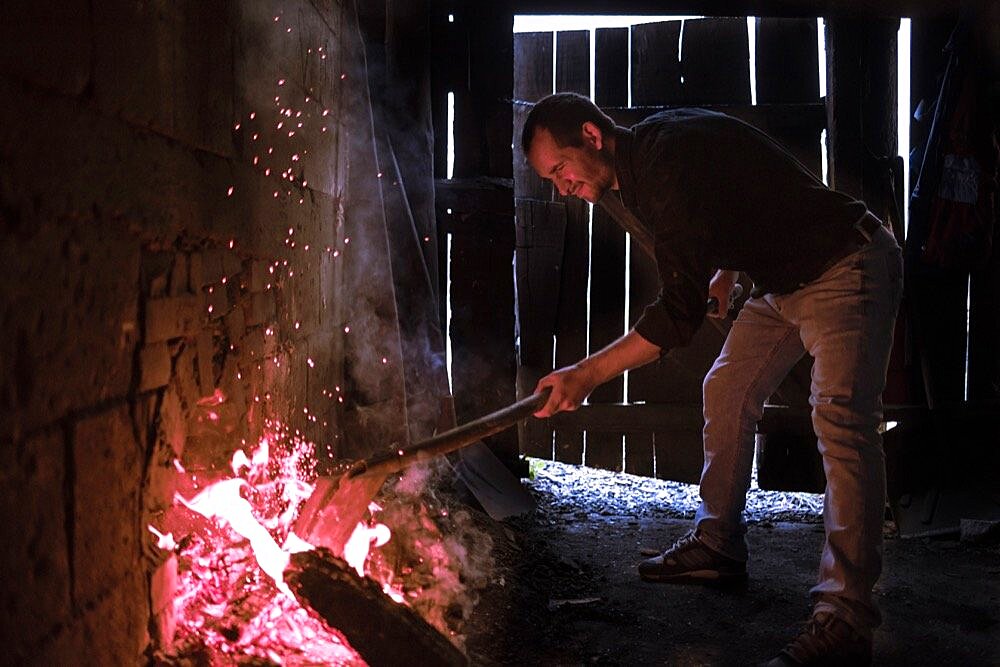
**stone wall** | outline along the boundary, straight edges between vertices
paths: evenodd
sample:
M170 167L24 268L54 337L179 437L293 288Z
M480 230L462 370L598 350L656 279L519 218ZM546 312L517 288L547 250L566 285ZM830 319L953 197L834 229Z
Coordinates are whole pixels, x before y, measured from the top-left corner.
M337 455L343 404L337 400L354 373L381 390L370 400L399 408L398 342L372 354L393 361L369 368L359 360L345 372L345 331L359 314L354 295L386 317L398 338L387 270L384 226L366 226L381 197L357 197L345 205L345 191L378 178L372 154L371 118L356 20L339 0L88 2L80 0L15 0L0 23L0 389L0 523L3 527L0 640L12 661L45 664L135 664L171 638L170 600L176 561L157 549L148 527L172 503L180 469L211 476L223 469L233 451L260 432L264 419L276 418Z

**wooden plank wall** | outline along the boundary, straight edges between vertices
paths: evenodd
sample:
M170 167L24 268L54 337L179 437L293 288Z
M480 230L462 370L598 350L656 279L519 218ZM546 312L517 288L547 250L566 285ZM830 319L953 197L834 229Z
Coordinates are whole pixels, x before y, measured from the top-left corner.
M594 100L622 124L632 124L661 108L688 105L717 107L755 124L782 141L809 167L820 172L820 134L826 121L818 88L816 21L812 19L794 20L764 19L757 23L757 79L764 82L756 106L751 106L747 25L745 18L693 19L684 23L683 53L679 53L680 20L595 30ZM565 366L613 341L631 326L659 291L654 262L599 208L594 208L587 238L588 205L556 195L515 155L515 177L519 236L518 257L522 258L522 239L533 238L532 268L517 271L526 283L518 287L521 353L520 392L551 368L552 336L556 367ZM690 346L674 351L656 363L628 374L596 389L578 415L551 421L558 425L552 447L550 430L538 429L521 440L523 453L630 473L693 482L700 476L702 461L701 434L701 381L724 342L729 325L712 321L701 328ZM515 34L515 100L534 101L555 89L587 93L589 72L585 67L588 32ZM632 425L620 410L597 410L626 400L662 412L656 427ZM778 397L791 404L804 403L809 388L807 364L783 386ZM515 153L519 153L520 125L530 106L515 102ZM542 293L539 284L557 277L559 290ZM589 347L584 329L589 278ZM540 315L546 312L557 313L551 329ZM549 232L543 234L538 227L544 220ZM586 272L588 244L590 273Z

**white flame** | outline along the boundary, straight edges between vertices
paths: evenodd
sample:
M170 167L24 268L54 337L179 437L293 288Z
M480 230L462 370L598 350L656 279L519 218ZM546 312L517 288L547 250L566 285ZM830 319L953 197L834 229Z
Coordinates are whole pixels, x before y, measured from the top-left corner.
M240 495L240 488L247 483L244 480L237 478L220 481L210 486L189 501L178 494L176 498L190 509L208 518L216 518L226 521L233 530L249 540L256 559L262 570L270 576L282 591L291 597L291 592L283 582L283 572L289 561L289 554L281 549L268 532L253 515L250 503Z
M157 547L163 550L172 551L176 549L177 545L171 533L164 534L157 530L152 524L147 526L148 530L158 538L157 543Z
M364 577L364 567L367 556L372 545L378 547L384 545L390 538L391 534L389 529L386 525L379 523L370 528L363 523L359 522L344 547L344 560L357 571L359 576Z

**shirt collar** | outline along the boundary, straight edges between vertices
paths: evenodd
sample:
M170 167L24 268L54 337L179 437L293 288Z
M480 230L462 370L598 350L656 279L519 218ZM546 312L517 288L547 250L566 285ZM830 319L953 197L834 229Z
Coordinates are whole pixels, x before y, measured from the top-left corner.
M634 132L629 128L618 126L614 127L615 144L615 151L614 168L619 187L619 194L624 205L630 209L636 209L637 195L635 189L635 180L632 170L632 145L634 138Z

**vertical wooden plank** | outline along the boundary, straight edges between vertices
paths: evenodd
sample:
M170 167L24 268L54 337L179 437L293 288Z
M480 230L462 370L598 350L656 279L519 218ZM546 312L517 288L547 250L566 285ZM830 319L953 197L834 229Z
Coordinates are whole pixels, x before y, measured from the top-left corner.
M749 104L751 100L749 64L749 42L746 18L712 18L684 20L681 60L684 99L689 103L704 104Z
M553 32L533 32L531 33L515 33L513 37L515 57L514 84L514 94L516 99L534 102L553 92L553 71L552 67L553 47Z
M589 31L585 30L578 31L564 31L556 33L556 75L555 92L573 92L590 97Z
M513 15L509 3L479 3L460 7L455 12L455 24L461 24L468 51L468 75L455 93L455 143L454 168L456 177L471 177L485 175L510 178L512 162L510 131L513 120L510 102L514 75L513 34Z
M830 147L830 180L833 187L863 199L874 214L884 220L889 219L890 200L885 165L869 158L895 155L897 139L896 124L896 35L899 23L898 19L864 19L832 18L826 22L828 85L827 105L828 117L828 140Z
M452 388L457 419L463 423L515 401L514 306L513 281L510 277L514 242L512 209L506 212L477 209L453 209L452 221L451 272L452 314L450 332L452 344ZM503 462L513 468L518 456L518 440L508 431L485 440Z
M629 59L628 45L629 35L629 28L600 28L595 30L595 66L594 101L599 106L626 106L628 102L628 80L627 76ZM608 75L600 75L604 71Z
M644 106L678 104L682 99L681 69L678 54L682 23L680 20L634 25L631 30L632 95L631 106L635 107Z
M566 210L566 225L563 249L556 327L555 367L560 368L574 363L587 356L587 294L590 235L589 231L590 207L585 201L568 197L565 202ZM556 435L555 448L556 459L568 463L583 464L583 431L558 431Z
M721 337L712 330L700 331L689 347L673 351L665 358L629 373L628 402L670 404L701 404L700 381L693 376L707 369L721 345ZM678 103L683 98L677 61L681 23L673 21L633 27L633 64L632 91L633 105ZM625 454L627 470L639 474L653 475L653 458L655 450L657 477L696 482L702 457L700 423L692 423L690 428L675 431L650 433L629 433L626 438ZM644 253L638 243L633 243L630 254L630 326L640 317L645 306L655 299L660 288L655 261ZM694 47L688 44L687 22L685 23L684 48L690 47L696 62L703 49L698 45L706 31L695 28ZM652 66L657 63L666 68L666 76Z
M625 234L613 219L606 214L601 207L593 207L591 232L590 311L590 352L595 352L622 335L624 331L625 289ZM627 106L628 82L628 28L597 29L595 37L595 64L594 83L596 103L601 106ZM611 432L587 431L585 443L585 465L614 470L623 468L622 453L623 431ZM590 403L617 403L623 400L623 379L619 377L595 389L589 399Z
M594 207L591 244L591 286L590 353L595 352L624 334L625 288L625 232L599 207ZM622 470L622 442L624 431L612 432L587 431L585 463L589 466L613 470ZM598 387L590 396L590 403L620 403L623 399L623 377L618 377Z
M654 301L657 297L659 281L655 261L643 249L635 239L630 237L629 310L629 327L633 326L641 315L646 305ZM629 403L648 402L661 402L664 398L662 389L665 385L659 381L663 371L659 360L644 367L630 372L627 379L627 398ZM631 474L653 477L654 473L653 432L627 434L625 446L625 471Z
M515 197L525 197L549 201L552 197L552 185L538 176L528 164L521 146L521 131L530 108L530 104L552 93L553 79L552 52L553 33L549 32L514 33L515 70L514 79L514 94L513 161Z
M757 103L764 104L811 102L819 100L817 25L816 19L757 18L755 24L755 50Z
M516 201L516 240L515 261L518 345L518 386L520 395L530 394L538 380L553 369L553 339L555 331L563 246L566 228L566 207L560 203L521 199ZM525 454L551 460L553 456L553 430L545 421L530 420L522 425L520 432L522 436L521 451Z
M758 18L755 25L756 37L756 76L758 105L815 102L820 101L819 92L817 28L816 19L790 19ZM820 132L808 129L771 127L769 133L786 146L815 174L822 175L822 153L820 143Z
M565 205L566 219L556 323L555 367L560 368L580 360L587 355L587 278L589 266L589 232L590 206L579 198L555 196ZM575 92L589 96L590 84L590 31L557 32L556 39L556 90L562 92ZM583 464L583 432L560 430L555 433L555 459L568 463Z

